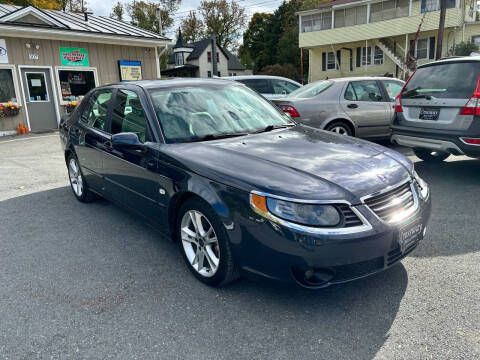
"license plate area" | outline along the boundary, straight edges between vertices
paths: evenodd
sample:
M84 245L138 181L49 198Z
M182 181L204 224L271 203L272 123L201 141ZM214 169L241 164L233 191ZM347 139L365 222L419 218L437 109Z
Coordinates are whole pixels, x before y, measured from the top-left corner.
M423 238L424 226L421 222L414 222L400 228L398 232L398 242L400 246L402 253L409 249L410 247L414 245Z
M419 118L420 119L425 120L429 120L433 121L438 120L440 110L441 109L437 108L424 107L420 109Z

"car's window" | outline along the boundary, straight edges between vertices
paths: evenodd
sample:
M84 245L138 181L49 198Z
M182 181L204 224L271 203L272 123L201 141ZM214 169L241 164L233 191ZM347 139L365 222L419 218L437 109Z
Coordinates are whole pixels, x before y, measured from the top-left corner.
M304 86L299 88L291 93L289 95L290 98L310 98L315 96L321 93L330 87L333 83L332 81L324 80L320 80L322 81L317 81Z
M480 62L474 61L472 62L463 62L438 64L417 69L416 71L405 87L402 93L402 98L409 98L429 95L438 98L449 98L466 99L472 96L475 90L480 72Z
M352 85L354 96L353 100L359 101L376 102L384 100L379 87L375 80L362 80L360 81L354 81L350 83ZM347 96L347 91L344 95ZM348 92L348 86L347 89Z
M271 81L273 86L273 93L279 95L287 95L299 88L299 86L293 83L287 81L281 80L272 79Z
M81 121L89 126L97 129L102 131L106 131L106 127L108 110L112 94L113 89L97 90L90 96L81 116Z
M403 83L399 81L391 80L381 80L387 92L390 101L393 102L398 94L399 94L403 86Z
M293 124L289 118L266 100L248 88L240 85L226 85L205 85L192 87L162 88L150 90L151 97L166 139L170 142L182 142L193 141L208 135L234 134L251 132L262 129L270 125L278 125Z
M252 89L262 94L271 94L272 90L270 82L265 79L239 79L241 80L236 80L246 85Z
M135 92L129 90L119 89L116 95L115 103L112 115L111 128L111 133L114 134L125 132L129 132L137 134L138 137L141 142L145 142L147 140L147 131L148 123L144 109L138 96Z
M352 83L349 83L346 89L344 96L345 99L351 101L356 101L357 99L355 92L353 88Z

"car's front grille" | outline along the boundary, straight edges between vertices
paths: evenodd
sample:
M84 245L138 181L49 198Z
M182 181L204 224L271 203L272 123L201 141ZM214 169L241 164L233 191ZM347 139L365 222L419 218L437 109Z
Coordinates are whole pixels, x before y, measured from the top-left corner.
M414 195L411 188L410 182L406 182L406 183L394 189L376 196L374 196L365 200L365 204L380 218L387 222L395 220L396 216L400 213L410 210L415 206L415 202Z
M339 204L338 207L342 213L345 221L344 222L344 227L354 227L363 225L362 221L359 218L348 205L344 204Z

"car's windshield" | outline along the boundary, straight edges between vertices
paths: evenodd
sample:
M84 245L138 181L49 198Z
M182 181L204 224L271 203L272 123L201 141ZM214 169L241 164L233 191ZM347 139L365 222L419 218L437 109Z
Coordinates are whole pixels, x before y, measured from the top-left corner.
M480 71L480 62L476 61L472 62L464 62L438 64L430 66L419 68L408 82L401 94L401 98L416 98L428 96L433 96L439 98L447 98L468 99L473 93L477 84L478 78Z
M207 140L227 135L237 135L255 132L270 127L285 126L294 124L289 117L278 110L266 100L245 86L236 84L228 85L209 84L209 85L184 86L176 88L157 88L150 91L155 110L165 135L167 142L187 142L205 138Z
M315 96L319 94L325 90L333 84L333 82L332 81L324 80L320 80L322 81L317 81L309 84L298 89L290 93L288 97L291 98L310 98Z

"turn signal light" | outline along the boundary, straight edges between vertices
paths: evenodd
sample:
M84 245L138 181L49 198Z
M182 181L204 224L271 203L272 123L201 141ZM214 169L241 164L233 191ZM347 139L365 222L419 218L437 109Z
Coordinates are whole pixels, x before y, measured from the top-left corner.
M466 144L470 145L479 146L480 146L480 138L467 138L461 137L460 140Z
M251 196L251 203L257 208L265 213L268 213L268 210L265 197L257 194L252 193Z
M460 112L460 115L480 116L480 75L477 82L477 86L473 94L469 100L467 102Z
M289 105L279 105L283 112L290 114L291 117L300 117L299 113L298 112L293 106Z

